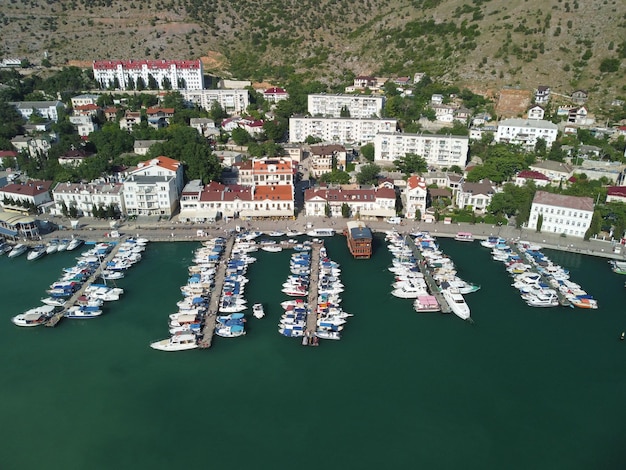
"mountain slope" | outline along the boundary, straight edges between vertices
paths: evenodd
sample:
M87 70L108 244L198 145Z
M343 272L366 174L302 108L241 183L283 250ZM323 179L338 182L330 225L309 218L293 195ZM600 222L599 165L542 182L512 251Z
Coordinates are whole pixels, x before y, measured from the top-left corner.
M244 78L280 81L295 72L333 84L343 83L355 74L408 75L420 71L482 91L508 85L533 88L540 84L550 85L555 91L566 94L577 88L585 88L604 101L626 93L626 3L616 0L512 0L508 1L474 0L470 3L459 0L368 0L356 2L347 0L259 0L252 2L237 0L163 0L154 2L109 0L63 0L51 3L41 0L15 0L0 5L0 20L3 24L3 55L27 57L37 64L47 50L52 63L61 64L73 59L90 61L97 58L195 58L208 55L207 68L216 73ZM618 65L617 72L600 72L604 60L603 69L612 70Z

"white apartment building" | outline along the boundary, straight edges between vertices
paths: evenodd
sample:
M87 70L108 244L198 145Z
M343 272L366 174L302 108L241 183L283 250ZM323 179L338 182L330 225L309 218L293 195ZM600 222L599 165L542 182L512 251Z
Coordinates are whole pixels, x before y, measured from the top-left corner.
M373 142L376 135L381 132L395 132L397 125L397 120L385 118L330 118L308 117L293 117L289 119L289 142L303 142L310 136L318 138L326 142L333 142L341 144L349 144L362 145L368 143Z
M79 115L77 116L70 116L69 121L76 127L77 131L80 136L85 137L99 128L97 124L92 120L91 116Z
M377 134L374 140L375 154L375 163L390 164L395 160L405 157L409 153L418 155L424 158L429 166L444 167L449 167L453 165L464 167L467 159L470 139L466 136L413 134L394 132Z
M579 238L583 238L590 226L594 210L594 203L592 198L554 194L542 191L537 191L532 203L530 216L526 228L535 230L539 228L543 233L556 233ZM541 227L538 227L538 223L542 215Z
M462 182L459 186L458 190L456 193L455 203L458 208L463 209L471 209L475 212L484 213L489 205L493 196L496 192L495 187L491 181L487 180L482 180L478 182Z
M185 90L180 90L182 96L187 103L198 106L210 112L214 102L216 102L221 106L223 110L230 114L239 114L244 113L249 104L249 94L247 89L189 89Z
M129 173L123 182L124 188L124 203L128 215L162 216L171 216L177 207L179 196L183 187L183 166L179 161L163 156L148 161L139 163L137 169Z
M82 94L71 98L71 104L74 109L79 106L92 105L96 105L99 95L93 94Z
M385 100L384 96L342 94L310 94L308 97L308 113L312 116L334 117L337 118L341 116L342 109L346 108L351 118L369 118L382 116Z
M10 105L14 106L24 119L28 121L31 115L34 113L39 116L55 122L58 122L60 112L65 109L65 105L60 101L22 101L20 102L9 102Z
M51 192L55 203L51 210L52 215L63 215L63 204L68 210L71 206L76 208L79 216L94 217L94 208L107 209L112 205L119 214L126 214L124 203L122 183L97 183L77 184L69 183L58 183Z
M557 137L558 131L558 126L550 121L537 119L533 120L514 118L504 120L499 123L497 131L494 137L494 142L503 142L523 145L530 150L534 148L538 138L541 138L545 140L549 149Z
M202 62L198 60L100 60L93 63L94 78L103 89L112 87L126 90L131 80L136 84L138 79L142 78L147 88L151 76L156 80L159 89L163 89L164 80L168 79L172 90L200 90L204 88Z

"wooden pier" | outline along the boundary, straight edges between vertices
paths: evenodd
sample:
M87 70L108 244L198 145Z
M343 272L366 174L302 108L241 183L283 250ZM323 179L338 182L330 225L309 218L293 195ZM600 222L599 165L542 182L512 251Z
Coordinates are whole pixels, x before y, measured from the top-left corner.
M116 243L113 248L105 258L101 262L97 268L86 281L82 284L81 288L70 297L65 304L63 310L56 313L45 323L45 326L50 327L55 327L64 316L66 312L70 307L74 306L79 298L84 295L85 291L100 275L103 269L103 265L105 266L116 255L120 248L120 243Z
M214 279L214 285L211 292L211 296L209 304L209 310L205 316L204 321L204 325L202 329L202 338L198 343L198 348L210 348L216 325L216 318L219 312L220 299L226 276L227 261L230 257L235 241L235 237L231 236L228 239Z
M421 252L417 247L414 241L411 237L407 236L405 238L405 243L410 247L417 262L420 272L424 275L424 279L431 293L435 297L441 308L441 313L451 313L451 309L441 292L440 288L436 283L426 265L426 261Z
M310 270L311 270L309 287L308 302L308 310L306 320L306 324L305 337L313 338L317 329L318 290L320 259L320 250L323 245L323 241L322 243L313 243L311 251L311 263Z

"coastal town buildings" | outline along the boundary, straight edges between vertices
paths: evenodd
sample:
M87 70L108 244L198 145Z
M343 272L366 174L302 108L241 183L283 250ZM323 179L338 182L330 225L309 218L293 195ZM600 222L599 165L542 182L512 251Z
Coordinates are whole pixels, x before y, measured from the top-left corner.
M94 94L81 94L71 98L71 105L73 109L75 109L80 106L91 105L97 105L97 101L100 95Z
M29 101L9 102L22 116L27 122L33 114L37 115L43 118L48 119L54 122L58 122L60 114L65 110L65 106L62 102L57 100L58 101Z
M165 142L165 140L141 140L137 139L139 140L135 140L134 145L133 152L138 155L146 155L152 146L156 144Z
M94 78L99 84L102 89L116 89L125 90L129 88L134 89L139 80L143 80L144 86L148 86L151 81L155 81L159 89L188 90L200 90L204 88L203 73L203 68L201 60L99 60L93 62L93 68Z
M330 117L338 118L343 116L355 118L369 118L382 116L385 100L384 96L341 94L309 94L307 111L311 116Z
M178 161L164 156L160 156L151 160L139 163L136 168L127 175L123 182L124 203L128 215L157 216L171 216L178 207L179 195L183 187L183 165Z
M81 148L78 149L72 148L59 156L58 161L60 165L66 165L74 167L78 166L82 163L88 158L94 154L88 152Z
M528 169L542 174L549 178L550 182L555 185L568 180L573 174L573 166L568 164L550 160L546 160L530 164Z
M76 209L78 216L94 217L96 209L112 211L117 214L126 214L123 193L123 184L119 183L99 182L93 182L84 184L80 183L58 183L52 190L52 196L55 203L50 212L54 215L64 215L64 206L66 211L73 207Z
M290 117L289 122L289 143L303 143L307 137L313 137L326 142L332 142L340 144L349 144L362 145L372 142L377 134L381 132L394 132L397 127L397 120L386 118L320 117L299 117Z
M214 120L209 118L190 118L189 126L197 130L199 134L205 137L214 137L219 136L219 130L216 126Z
M232 217L239 217L242 211L249 210L253 207L252 196L252 188L238 185L225 185L215 181L203 186L200 180L192 180L185 186L181 194L179 220L185 222L213 222L219 218Z
M0 206L4 209L8 209L13 211L28 212L45 204L52 201L49 191L53 181L45 181L31 180L26 183L10 183L0 188Z
M594 209L594 203L592 198L586 197L580 197L549 193L544 191L537 191L533 199L530 215L527 228L536 230L547 233L554 233L579 238L583 238L586 232L590 227Z
M8 239L16 240L23 239L28 239L35 240L40 238L39 227L36 219L30 216L24 214L12 212L0 212L0 235Z
M422 220L426 213L428 192L425 178L421 176L413 175L407 179L407 183L401 195L401 197L404 209L404 215L407 219L414 220Z
M374 140L375 158L375 163L389 164L396 160L404 157L408 154L414 154L423 157L429 166L442 167L449 167L453 165L464 167L467 159L469 144L469 138L465 136L441 135L431 135L393 132L389 133L384 132L376 135Z
M74 115L69 117L69 121L76 127L78 135L82 137L86 137L93 132L97 131L100 128L91 116L83 115Z
M215 103L219 104L224 111L230 114L240 114L245 112L249 105L249 92L245 89L188 89L179 91L186 102L191 105L197 105L205 110L210 111Z
M383 187L384 188L360 189L323 188L307 189L304 195L304 211L307 216L325 217L328 211L330 217L342 217L342 208L344 204L348 206L351 217L358 217L362 219L392 217L396 215L396 194L394 189Z
M606 201L607 203L614 202L626 203L626 186L609 186L607 189L607 196Z
M47 154L53 144L57 142L58 139L56 133L49 133L47 134L42 134L37 136L19 135L11 139L11 143L18 152L23 151L32 156L40 154Z
M531 181L538 187L542 187L551 184L550 178L544 174L538 171L528 170L523 170L518 173L513 179L514 184L517 186L522 186Z
M272 87L263 91L263 96L266 101L270 103L277 103L281 101L289 99L289 93L282 88L278 87Z
M558 126L549 121L537 119L525 119L514 118L501 121L498 125L497 131L494 137L494 142L502 142L522 145L528 149L534 149L538 138L545 140L548 149L557 138L558 130Z
M455 196L455 205L461 209L469 209L475 212L484 213L489 205L493 196L496 192L495 186L490 180L482 180L478 182L462 182Z
M311 146L309 156L309 173L312 177L317 178L322 175L331 172L334 164L338 170L345 170L347 162L347 152L345 146L334 144L330 144L326 145L321 145Z

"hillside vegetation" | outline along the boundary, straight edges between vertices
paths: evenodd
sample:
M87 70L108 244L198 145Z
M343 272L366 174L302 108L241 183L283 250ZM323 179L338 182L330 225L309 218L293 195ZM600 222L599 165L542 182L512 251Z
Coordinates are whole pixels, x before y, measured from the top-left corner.
M597 106L606 106L613 98L626 95L626 3L620 0L475 0L471 1L451 0L258 0L254 2L235 0L158 0L150 3L137 0L12 0L0 3L0 21L3 30L2 57L25 57L35 64L41 63L45 52L52 65L63 65L72 60L87 61L106 58L204 58L208 71L227 76L279 83L296 73L334 85L347 84L354 75L407 76L420 72L482 92L489 92L506 85L532 89L541 84L551 86L555 92L566 94L577 88L588 89Z

